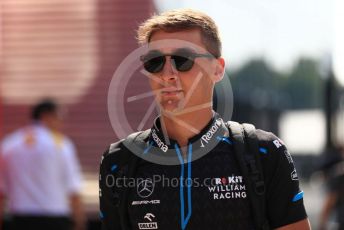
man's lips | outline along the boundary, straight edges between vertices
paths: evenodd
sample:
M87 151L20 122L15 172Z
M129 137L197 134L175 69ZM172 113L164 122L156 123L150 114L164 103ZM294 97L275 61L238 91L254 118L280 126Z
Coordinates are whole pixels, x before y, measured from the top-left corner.
M174 95L179 93L183 91L182 90L174 87L169 87L171 88L165 88L161 90L161 94L166 95Z

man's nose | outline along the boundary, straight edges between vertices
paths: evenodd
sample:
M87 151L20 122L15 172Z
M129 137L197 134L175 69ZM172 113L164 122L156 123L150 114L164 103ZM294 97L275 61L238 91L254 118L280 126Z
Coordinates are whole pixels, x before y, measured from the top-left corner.
M170 56L166 56L166 61L164 66L161 72L161 76L163 79L164 80L169 81L176 80L177 78L178 71L175 68L174 61Z

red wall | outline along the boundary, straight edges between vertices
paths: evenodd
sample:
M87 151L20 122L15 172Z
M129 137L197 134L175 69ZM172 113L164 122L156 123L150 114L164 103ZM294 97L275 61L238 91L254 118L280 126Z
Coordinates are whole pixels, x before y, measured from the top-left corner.
M69 102L65 99L61 100L68 112L65 122L65 131L73 140L77 147L83 170L89 172L97 172L99 164L100 155L109 144L118 140L110 124L107 111L107 95L109 84L115 70L124 57L136 48L135 31L139 23L148 17L154 10L153 3L149 0L99 0L96 4L96 12L95 21L89 23L96 23L96 41L97 47L84 55L96 55L96 70L92 83L76 102ZM19 127L28 123L29 109L33 100L27 103L24 99L34 95L35 87L50 77L55 79L48 81L49 92L56 92L64 98L69 98L64 91L69 92L70 88L83 83L81 79L77 80L81 82L73 82L73 65L80 70L79 64L74 64L66 68L62 65L58 65L50 70L44 69L44 64L35 66L29 76L23 75L32 89L29 93L24 91L21 95L21 88L15 83L9 84L5 83L13 74L11 69L6 65L10 60L6 54L16 55L23 55L21 47L28 47L26 37L17 36L15 43L11 37L6 35L1 37L2 62L0 62L1 85L3 90L9 87L17 93L19 98L23 98L23 102L18 99L14 102L3 97L3 92L0 99L2 120L0 138ZM22 30L34 23L38 26L45 23L53 28L67 28L71 22L67 19L49 8L49 12L31 16L36 19L42 17L41 20L32 20L30 15L20 20L15 16L22 13L17 10L13 11L8 6L12 4L11 0L4 0L4 6L1 10L3 31L13 31L19 25ZM51 50L44 51L45 59L53 58L59 50L67 54L79 44L80 36L89 36L82 31L85 30L84 24L78 27L77 19L73 19L74 26L68 32L69 39L73 39L74 44L68 40L65 46L60 43L59 47L50 46ZM58 12L65 12L73 16L68 10L68 0L52 3ZM130 119L139 119L143 115L138 111L148 105L143 103L141 108L131 108ZM29 11L41 6L44 13L43 1L32 1L32 4L22 5ZM32 51L32 58L37 58L34 54L41 52L29 47L25 55L30 56ZM138 82L130 91L135 93L135 87L148 87ZM63 33L63 31L56 31L56 33ZM77 1L82 5L83 1ZM55 81L58 75L58 83ZM29 30L24 36L31 32ZM44 5L49 4L44 1ZM85 7L85 11L90 10ZM12 51L6 53L6 50ZM46 96L50 96L48 92Z

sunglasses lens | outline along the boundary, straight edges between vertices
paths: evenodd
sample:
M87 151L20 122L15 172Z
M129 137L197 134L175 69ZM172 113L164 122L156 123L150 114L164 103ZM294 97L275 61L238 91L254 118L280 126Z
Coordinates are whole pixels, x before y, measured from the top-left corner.
M156 57L146 58L145 57L144 64L143 63L145 70L151 73L155 73L160 72L163 68L165 61L165 57L163 56L154 56Z
M194 62L194 60L185 56L174 55L173 57L172 55L173 62L172 62L175 66L176 69L181 72L189 71L193 66Z
M193 67L195 58L192 52L181 51L171 55L164 55L158 52L152 52L146 55L141 57L145 70L151 73L157 73L161 71L164 67L166 60L166 56L171 56L172 65L174 66L177 71L184 72L188 71Z

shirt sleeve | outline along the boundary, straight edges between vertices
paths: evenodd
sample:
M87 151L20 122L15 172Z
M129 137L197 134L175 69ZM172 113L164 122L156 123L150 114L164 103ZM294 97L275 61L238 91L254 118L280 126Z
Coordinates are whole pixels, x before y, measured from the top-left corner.
M80 165L77 157L76 150L76 149L72 142L68 140L66 144L66 148L64 152L64 161L63 163L64 167L63 169L65 173L66 188L67 192L71 194L74 193L80 193L82 188L82 177Z
M100 167L99 182L99 195L100 213L100 217L102 225L102 230L121 230L119 210L117 206L118 204L118 198L113 192L113 186L115 186L114 176L111 171L111 167L113 170L114 164L112 164L113 154L109 154L109 151L107 151L102 155Z
M267 152L261 154L266 184L267 210L267 214L270 225L272 228L276 228L297 222L306 218L307 216L303 201L303 192L299 186L299 181L292 157L285 145L280 139L271 133L265 133L264 141L262 143L263 148L267 149Z
M9 150L12 143L12 139L11 136L6 137L8 138L4 138L2 142L0 142L0 193L6 195L9 193L8 188L8 175L6 175L8 165L7 167L7 164L5 158L6 152L7 154Z

